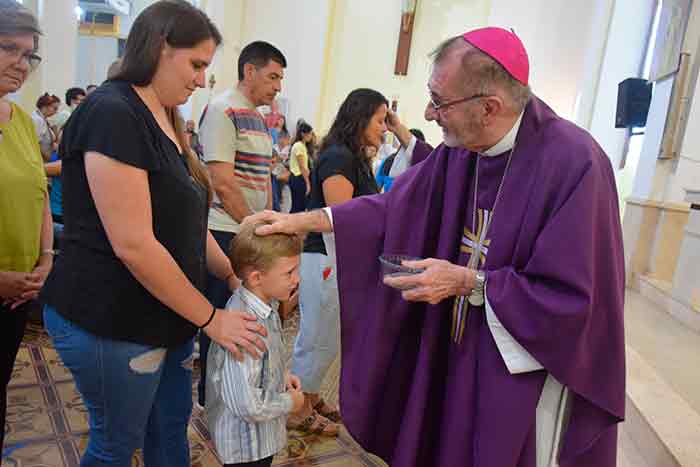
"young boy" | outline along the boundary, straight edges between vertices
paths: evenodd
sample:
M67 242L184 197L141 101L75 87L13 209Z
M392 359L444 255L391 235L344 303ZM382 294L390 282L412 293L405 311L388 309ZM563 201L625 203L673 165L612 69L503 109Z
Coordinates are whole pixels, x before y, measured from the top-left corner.
M244 224L232 242L229 254L235 273L243 281L226 305L226 310L242 310L252 314L265 326L268 335L264 340L267 350L259 360L246 354L242 362L235 360L227 350L213 342L208 353L206 392L206 412L209 428L221 461L227 466L270 467L274 455L285 447L287 442L286 423L287 414L302 410L304 398L298 378L285 370L280 319L277 312L278 301L288 300L297 288L299 281L299 264L302 245L300 237L282 234L259 237L253 232L258 225Z

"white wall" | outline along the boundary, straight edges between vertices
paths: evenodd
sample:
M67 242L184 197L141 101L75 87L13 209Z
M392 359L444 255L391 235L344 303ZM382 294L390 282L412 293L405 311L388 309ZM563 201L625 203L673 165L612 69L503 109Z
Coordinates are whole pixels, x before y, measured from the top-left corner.
M598 96L600 70L607 65L607 71L617 62L619 75L626 74L616 57L617 52L629 55L629 50L611 51L604 62L606 38L613 15L613 0L597 0L589 2L555 2L540 0L525 3L508 0L424 0L419 3L415 21L408 76L396 76L393 72L400 22L401 0L302 0L293 2L205 0L201 4L224 33L230 35L224 48L220 50L211 71L217 75L217 92L235 81L235 62L241 47L252 40L268 40L282 49L289 61L282 94L291 101L291 122L302 116L313 123L320 134L327 130L340 104L350 91L359 87L370 87L399 100L399 115L407 125L420 127L434 144L441 142L441 133L435 125L424 121L423 115L427 99L426 85L430 72L429 54L441 40L487 24L514 27L531 55L533 89L562 115L588 127L595 121L602 127L599 106L614 119L617 77L610 77L612 98L608 95ZM197 116L207 93L198 91L192 113ZM630 26L616 33L622 37L630 33Z
M647 125L647 133L634 182L633 197L653 199L661 202L684 203L685 194L683 189L693 186L698 187L700 178L700 141L696 134L700 124L700 97L697 85L697 71L700 64L698 57L700 50L700 2L694 1L692 5L686 33L681 51L691 54L690 67L693 71L688 90L691 96L689 117L680 151L680 158L676 160L657 160L662 137L657 133L665 127L672 83L675 78L669 78L660 83L656 83Z
M39 17L43 35L41 41L41 54L43 58L41 67L42 83L41 93L46 92L57 95L63 101L67 89L76 85L78 31L78 22L74 10L78 0L44 0L39 2Z
M280 95L289 99L289 130L293 132L293 125L300 116L317 126L316 119L318 115L325 42L330 6L327 0L298 0L293 2L250 1L246 4L242 46L255 40L263 40L271 43L280 49L287 59L288 65L282 85L283 89ZM237 55L231 59L237 60Z
M39 43L39 54L42 58L42 62L39 68L31 74L18 93L13 97L26 110L30 112L34 109L37 98L45 92L57 95L63 101L66 89L74 85L76 72L77 29L78 25L74 10L77 0L23 0L23 5L29 9L37 18L43 33Z
M39 66L41 67L29 76L20 90L10 96L11 99L27 111L31 113L35 107L35 104L38 97L42 92L43 82L41 68L44 66ZM39 0L24 0L22 4L38 17L38 6ZM41 42L40 41L39 54L43 56L44 55Z
M647 38L654 15L655 0L616 0L612 20L610 26L605 53L600 75L600 80L591 120L590 131L611 159L616 170L622 158L625 147L626 130L615 128L615 119L618 87L618 83L629 77L639 77L646 49Z
M670 102L674 78L670 77L655 83L646 127L644 140L637 167L632 194L633 198L652 199L663 202L663 194L653 193L654 180L657 170L657 162ZM665 168L669 166L668 161L664 163Z
M328 129L341 103L350 91L359 87L371 87L385 94L388 98L399 97L399 116L410 126L416 126L424 130L430 141L437 145L441 140L441 134L436 125L425 122L423 114L427 99L427 82L430 70L429 52L443 39L486 24L491 0L482 0L468 3L460 0L425 0L419 3L415 24L408 76L395 76L393 71L400 24L401 0L376 1L372 0L302 0L293 2L205 0L201 4L225 35L225 45L218 52L210 71L217 78L216 93L236 82L236 62L241 47L253 40L268 40L280 48L288 59L282 95L291 101L290 124L300 116L310 121L321 135ZM191 113L196 116L208 98L207 91L197 91Z
M234 85L237 79L236 66L236 61L240 51L240 46L245 10L246 0L200 0L200 6L216 25L222 35L223 41L216 53L212 63L207 72L207 77L215 76L216 84L213 91L208 88L197 90L182 109L184 117L193 119L197 123L204 108L212 96Z
M534 0L519 2L509 0L493 0L488 21L490 25L514 29L525 45L530 59L530 78L532 90L561 116L575 121L585 127L589 125L591 104L595 98L595 92L600 66L605 48L605 40L612 11L613 0L568 1Z
M329 44L330 50L324 95L322 99L321 126L323 131L329 127L340 105L350 91L360 87L369 87L380 91L390 100L395 96L399 101L398 114L409 127L418 127L424 131L428 140L435 145L442 141L442 135L437 126L424 120L424 110L428 100L427 83L430 72L430 62L428 55L442 40L486 24L490 0L424 0L419 2L415 20L410 59L407 76L394 76L394 67L401 17L401 0L338 0L335 7Z
M88 84L100 84L106 79L109 66L116 60L118 51L118 39L114 37L107 37L84 35L79 35L78 40L77 65L77 73L75 85L85 88Z

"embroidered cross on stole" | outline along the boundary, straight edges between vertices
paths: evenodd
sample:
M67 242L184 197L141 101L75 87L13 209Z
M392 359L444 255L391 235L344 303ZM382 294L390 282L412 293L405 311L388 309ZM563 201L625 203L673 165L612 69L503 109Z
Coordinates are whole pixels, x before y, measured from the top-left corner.
M490 222L491 212L487 210L478 209L477 216L477 231L473 232L467 227L464 228L463 235L460 246L460 256L464 255L468 256L467 264L469 269L477 269L485 264L491 239L486 238L488 227ZM451 334L454 343L459 343L462 341L468 310L470 305L467 296L457 296L453 306Z

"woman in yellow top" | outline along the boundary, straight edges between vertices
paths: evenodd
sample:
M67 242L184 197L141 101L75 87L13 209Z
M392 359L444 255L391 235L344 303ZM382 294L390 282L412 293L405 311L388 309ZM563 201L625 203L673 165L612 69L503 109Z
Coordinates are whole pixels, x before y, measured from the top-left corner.
M37 296L50 270L53 260L52 242L53 230L47 195L47 184L37 137L31 117L14 104L5 99L7 95L20 89L30 72L39 64L41 59L36 54L40 31L36 18L14 0L0 0L0 353L0 448L4 437L7 388L18 349L22 339L27 318L26 303Z
M292 206L290 212L292 213L305 211L306 207L306 199L311 190L310 176L309 157L307 145L311 140L313 136L313 129L308 123L302 122L298 126L292 147L291 146L289 161L289 167L291 174L289 184L292 196Z

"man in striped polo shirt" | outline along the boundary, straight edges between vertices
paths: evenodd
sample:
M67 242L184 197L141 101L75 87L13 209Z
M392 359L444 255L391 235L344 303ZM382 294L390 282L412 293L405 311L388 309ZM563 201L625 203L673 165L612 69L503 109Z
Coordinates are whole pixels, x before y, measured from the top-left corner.
M215 192L213 204L209 212L208 227L223 250L227 253L231 241L240 228L240 222L249 215L272 207L271 174L272 140L262 115L257 111L257 107L271 104L281 88L286 60L281 51L271 44L261 41L255 41L243 48L238 60L238 84L215 97L205 110L200 127L200 140L203 147L203 158L207 165ZM219 308L223 308L231 294L227 282L208 274L206 295L212 304ZM202 374L199 386L199 404L205 406L206 362L210 340L203 332L200 336L200 359Z

